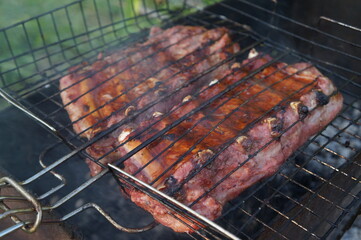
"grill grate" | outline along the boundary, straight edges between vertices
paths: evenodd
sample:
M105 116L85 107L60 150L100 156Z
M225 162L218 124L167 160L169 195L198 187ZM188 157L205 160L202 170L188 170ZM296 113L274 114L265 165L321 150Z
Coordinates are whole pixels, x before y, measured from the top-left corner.
M134 2L117 2L121 11L116 17L110 7L117 1L108 0L104 2L95 0L76 2L0 31L0 42L5 43L5 50L0 60L2 89L1 94L14 104L34 117L59 138L58 142L46 149L40 157L42 169L19 184L32 190L32 185L45 184L44 179L51 179L53 186L44 192L36 192L37 199L44 202L43 211L58 209L77 198L81 193L112 173L122 180L161 201L171 209L186 214L186 218L198 225L207 226L189 236L197 239L206 238L238 237L242 238L291 239L295 236L316 239L330 237L343 231L346 217L354 214L360 205L360 175L361 123L360 74L357 68L360 62L360 45L332 33L320 30L322 23L315 27L299 22L280 13L283 5L264 1L250 2L242 0L236 1L237 9L232 1L221 2L215 7L197 11L190 5L173 6L166 1L160 5L155 2L142 1L144 13L136 12ZM312 138L292 155L274 176L254 185L226 205L222 215L214 225L203 220L143 185L136 182L113 166L111 171L100 161L114 150L95 160L85 149L117 129L129 119L119 122L90 140L86 140L74 133L59 95L58 79L68 74L68 68L83 62L89 67L96 59L98 54L109 55L114 49L125 48L136 42L144 41L148 33L146 29L156 24L167 27L179 24L199 26L210 28L225 26L230 29L234 39L243 49L189 81L195 82L221 65L234 59L244 59L252 48L271 55L273 60L245 78L250 78L276 61L291 62L309 61L333 80L344 97L344 108L337 118L320 133ZM91 159L105 169L98 176L85 178L79 186L68 187L65 180L71 172L63 170L64 166L71 165L78 157ZM133 150L112 164L119 166L130 157L227 92L239 85L239 81L155 134ZM47 223L69 220L88 208L95 208L119 230L131 232L141 232L154 227L153 222L141 229L125 228L116 222L97 204L88 202L56 219L42 219ZM243 132L228 142L199 169L188 176L186 182L208 165ZM183 86L170 92L136 112L133 118L180 90ZM41 41L41 45L34 45L28 27L35 23ZM21 52L14 48L13 40L20 37L26 39L27 49ZM85 26L78 32L73 28L74 22L71 16L76 12L81 13L79 20ZM224 120L219 122L205 135L196 144L204 139L238 109L234 109ZM198 122L173 142L169 148L197 126ZM94 10L93 16L87 16L83 10L90 5ZM340 25L348 31L358 34L358 29L352 26ZM179 162L197 146L195 144L176 161ZM335 25L335 20L321 16L321 20ZM48 32L55 32L56 39L50 40L46 37ZM128 3L133 17L123 11ZM269 113L271 109L249 126L254 124ZM108 18L102 19L102 11L106 11ZM67 30L60 30L60 24L68 26ZM154 184L168 169L148 185ZM211 87L196 92L195 97ZM258 150L255 155L271 143L271 141ZM118 110L123 112L132 102ZM150 162L136 172L134 176L150 164ZM191 206L205 196L206 192L195 201ZM150 126L139 133L141 135L149 130ZM159 121L167 117L170 112L163 115ZM151 55L139 61L151 59ZM50 22L50 29L44 26ZM181 221L174 213L168 212ZM154 73L144 79L157 75ZM59 198L53 203L54 196Z

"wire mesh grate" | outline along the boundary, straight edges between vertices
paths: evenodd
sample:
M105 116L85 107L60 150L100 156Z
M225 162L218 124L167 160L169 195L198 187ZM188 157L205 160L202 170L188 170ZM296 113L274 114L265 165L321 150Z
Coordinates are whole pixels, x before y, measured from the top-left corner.
M277 12L277 3L270 8L243 0L235 1L241 6L236 8L227 1L219 3L218 8L229 14L229 18L222 17L215 9L204 9L192 14L193 8L185 4L172 8L167 1L159 5L156 1L140 1L144 8L142 13L135 11L135 1L93 1L76 2L0 31L0 42L5 42L4 53L0 59L2 88L17 102L53 127L61 140L44 153L50 156L46 161L48 166L23 182L24 185L42 184L42 177L59 171L73 158L87 158L106 169L106 157L123 145L116 146L98 158L90 155L85 149L109 135L127 121L119 122L90 140L86 140L72 130L74 122L70 122L60 97L59 80L69 74L69 68L83 63L79 68L90 66L99 59L121 49L125 49L137 42L144 42L151 26L159 24L164 27L179 25L204 26L209 29L224 26L230 29L233 39L243 48L239 53L229 56L219 64L211 67L191 80L195 82L230 61L244 59L252 48L272 56L273 60L261 68L249 74L246 78L253 78L257 73L276 62L311 62L327 76L333 79L345 99L343 109L339 116L319 134L313 137L290 157L275 175L245 190L240 196L226 204L224 211L215 223L241 238L291 239L296 231L301 238L319 239L327 237L334 231L342 231L342 219L360 204L360 187L361 109L359 73L353 66L361 60L357 52L339 50L337 43L352 49L359 49L359 45L314 27L300 23ZM52 197L58 194L62 197L44 210L58 208L75 198L80 193L108 174L108 169L99 175L86 179L82 185L70 191L60 190L66 185L63 177L56 175L60 185L47 192L37 195L45 202L49 202ZM218 98L243 83L239 80L226 90L155 134L129 153L122 156L115 162L118 166L176 126L185 121ZM237 110L233 110L224 120L219 122L172 165L148 184L154 184L195 149L196 145L205 139ZM207 162L187 177L186 181L170 194L176 193L181 187L205 168L236 139L233 138ZM190 235L195 238L223 238L209 226ZM91 207L100 210L89 203L63 216L60 220L66 220ZM330 62L326 59L330 53L350 61L350 67L346 68L337 61ZM25 39L27 49L21 52L15 47L13 39ZM64 142L71 148L56 157L48 153L63 147ZM173 141L169 148L173 147L184 136L197 127L198 122ZM118 174L122 178L121 185L125 182L142 191L141 186ZM141 114L163 99L159 98L135 113ZM189 206L193 205L223 182L221 180ZM186 220L203 227L208 225L189 216ZM134 177L158 158L157 156L135 172ZM83 22L81 29L74 29L73 21ZM128 69L123 69L101 83L109 81ZM37 32L28 32L29 25L36 25ZM232 16L240 17L246 25L239 24ZM94 13L86 16L84 9L90 7ZM207 91L210 87L195 92L196 97ZM276 92L277 82L266 87ZM140 60L136 65L153 57L154 53ZM125 58L120 58L103 68L108 68ZM171 215L181 221L185 220L170 210ZM162 96L166 99L176 93L177 90ZM159 72L176 64L176 62L157 70ZM150 126L138 134L146 134L151 130ZM333 42L325 44L323 38L331 38ZM289 43L291 38L298 43L290 47ZM114 13L114 3L121 11ZM133 103L129 104L117 111L123 111ZM32 42L35 37L41 38L39 42ZM157 72L149 75L145 79L156 76ZM74 12L82 13L74 19ZM310 34L296 34L295 30ZM177 209L170 203L166 203L172 209ZM112 100L94 111L107 106ZM328 191L334 192L335 196L329 196ZM271 108L260 120L275 108ZM160 118L166 119L170 112ZM56 38L47 39L48 34ZM233 169L225 178L237 170ZM100 87L96 85L90 92ZM267 145L262 147L256 154L264 149ZM184 69L174 74L180 74Z

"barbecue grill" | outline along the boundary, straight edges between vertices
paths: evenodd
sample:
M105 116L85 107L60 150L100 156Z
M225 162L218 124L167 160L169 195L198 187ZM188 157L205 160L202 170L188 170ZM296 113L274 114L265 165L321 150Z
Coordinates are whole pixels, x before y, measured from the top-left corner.
M1 74L0 95L47 131L36 128L44 138L33 144L45 147L33 150L39 154L38 160L34 157L32 162L20 162L3 164L12 176L1 178L1 189L14 188L14 195L1 194L1 219L10 218L14 223L0 232L1 237L20 229L30 233L45 224L67 222L80 228L88 226L105 226L97 229L98 236L106 236L102 229L112 227L123 237L134 239L152 236L185 239L254 239L333 239L341 235L359 211L361 204L361 154L361 85L359 68L361 57L360 43L361 31L357 18L357 9L361 9L361 4L350 1L343 2L341 6L351 6L347 9L337 8L336 1L274 1L209 1L210 5L202 8L193 1L141 1L85 0L72 3L0 30L1 53L0 60ZM137 42L144 41L150 27L157 25L165 28L180 24L212 28L224 26L232 31L233 38L243 48L238 55L229 56L228 60L240 58L254 48L273 57L272 61L295 62L310 62L335 83L344 98L344 106L338 117L321 132L311 138L286 161L276 174L254 185L226 204L222 216L215 221L210 221L187 206L122 170L121 162L127 161L131 154L126 155L113 164L104 165L85 151L88 146L115 130L122 122L116 124L89 141L75 134L60 97L59 80L68 73L68 68L81 64L92 64L100 54L105 56L115 49L125 48ZM178 213L201 228L190 234L176 234L154 222L152 218L118 193L119 187L125 188L131 186L145 193L169 208L169 214ZM101 166L104 170L94 177L88 176L85 157ZM10 208L13 201L28 202L30 207L16 209ZM20 39L27 44L21 50L14 47ZM150 139L137 148L137 152L151 143ZM89 217L93 215L104 217L100 220ZM22 139L14 139L15 143L21 144ZM20 152L11 152L15 159ZM82 26L74 29L75 21ZM30 26L37 30L29 32ZM166 134L164 129L158 136ZM26 133L28 129L18 129ZM24 168L33 170L23 172ZM84 8L91 9L85 13ZM35 38L42 40L35 42Z

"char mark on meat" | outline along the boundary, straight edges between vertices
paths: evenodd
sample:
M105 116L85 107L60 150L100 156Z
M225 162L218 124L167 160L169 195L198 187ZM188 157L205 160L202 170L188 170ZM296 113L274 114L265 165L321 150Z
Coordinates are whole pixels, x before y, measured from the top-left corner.
M168 29L152 28L149 39L145 42L114 53L78 70L76 66L69 71L75 71L60 80L61 96L76 133L92 140L96 134L125 119L131 118L130 123L121 126L86 149L90 155L104 164L116 161L180 119L184 119L123 162L124 170L161 191L165 192L209 219L213 220L220 216L225 203L234 198L247 188L262 179L275 173L287 158L311 136L317 133L335 117L342 107L342 97L330 80L309 63L298 63L290 65L280 62L274 62L270 56L258 53L240 63L227 58L237 53L240 48L237 43L232 42L227 29L219 28L208 30L201 27L177 26ZM169 209L147 195L132 188L125 188L126 192L133 202L151 213L157 221L179 232L190 232L198 227L177 213L173 213L187 224L177 220L169 214ZM96 175L101 169L95 162L88 161L92 175ZM208 73L203 73L212 68Z

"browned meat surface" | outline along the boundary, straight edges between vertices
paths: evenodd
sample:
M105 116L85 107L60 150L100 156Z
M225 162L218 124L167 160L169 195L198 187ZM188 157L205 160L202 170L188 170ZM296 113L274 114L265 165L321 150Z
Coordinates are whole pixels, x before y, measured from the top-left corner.
M92 156L104 163L112 162L125 155L161 131L165 133L124 161L124 169L160 190L169 194L211 220L220 216L224 204L261 179L273 174L291 154L311 136L318 132L334 118L342 107L342 96L337 91L330 80L308 63L300 63L289 65L285 63L269 63L272 59L267 55L259 56L239 62L227 62L196 81L191 82L195 75L203 72L239 50L238 45L232 43L226 29L222 28L208 30L198 27L188 27L178 26L167 30L153 29L149 40L137 46L119 52L91 65L88 70L80 70L61 79L62 98L77 133L86 130L83 135L90 139L98 132L127 117L127 111L136 111L165 95L157 94L158 90L170 92L189 82L188 86L143 112L130 123L121 126L106 137L101 139L87 149ZM126 188L126 192L135 203L151 213L157 221L179 232L192 231L189 227L169 214L169 209L146 195L132 188ZM130 52L136 52L141 60L165 47L161 51L164 55L157 53L142 64L138 63L133 67L121 73L95 90L82 96L91 86L103 83L110 73L125 68L135 62ZM99 65L111 64L120 55L127 56L124 60L82 81L90 72L100 70ZM89 165L93 176L101 170L96 163L89 161ZM105 107L78 121L79 117L106 103ZM146 81L114 101L110 100L144 80ZM149 90L153 90L132 104L134 109L129 110L129 103ZM92 125L115 112L105 123ZM173 213L194 228L198 228L181 216ZM149 80L147 73L156 75L155 80ZM172 128L168 127L183 118L185 118ZM155 46L150 50L139 51L143 48L148 49L149 45ZM108 152L112 152L106 158L101 157ZM108 93L110 99L103 99ZM171 67L161 68L171 63ZM181 73L173 76L179 69ZM158 80L161 84L152 83ZM75 103L71 101L79 97Z
M232 43L227 30L222 28L210 30L200 27L191 27L177 26L164 31L154 27L151 31L151 37L146 42L127 49L118 51L109 56L100 59L91 65L77 66L70 69L71 73L60 80L61 97L73 123L74 130L89 139L115 123L120 121L138 109L142 109L146 105L171 91L184 85L192 78L214 65L227 58L227 54L231 54L239 51L239 46ZM154 112L166 112L173 106L164 102L148 110L140 120L142 122L151 118ZM177 102L196 88L206 79L200 79L191 87L185 88L181 93L173 95L168 101Z

